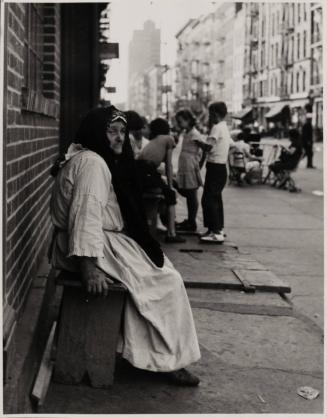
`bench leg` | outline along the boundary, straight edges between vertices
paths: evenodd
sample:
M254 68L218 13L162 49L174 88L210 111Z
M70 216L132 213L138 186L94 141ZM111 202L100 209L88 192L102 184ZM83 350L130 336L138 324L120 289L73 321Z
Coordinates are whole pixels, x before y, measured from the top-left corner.
M93 387L107 387L113 384L116 351L124 301L125 292L110 292L107 298L96 297L86 294L83 289L77 288L65 287L64 292L60 318L57 353L54 380L61 383L72 384L80 383L87 372Z

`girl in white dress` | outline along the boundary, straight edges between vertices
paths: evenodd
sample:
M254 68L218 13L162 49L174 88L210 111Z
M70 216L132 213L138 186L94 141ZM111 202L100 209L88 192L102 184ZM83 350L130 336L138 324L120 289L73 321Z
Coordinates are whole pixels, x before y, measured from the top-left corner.
M203 137L196 127L196 120L190 109L182 109L175 114L175 119L180 129L183 130L183 141L178 163L177 182L178 191L186 200L188 212L188 218L177 225L177 229L180 231L196 232L197 228L196 219L199 205L198 198L198 188L203 185L200 170L200 162L203 155L203 148L205 144Z

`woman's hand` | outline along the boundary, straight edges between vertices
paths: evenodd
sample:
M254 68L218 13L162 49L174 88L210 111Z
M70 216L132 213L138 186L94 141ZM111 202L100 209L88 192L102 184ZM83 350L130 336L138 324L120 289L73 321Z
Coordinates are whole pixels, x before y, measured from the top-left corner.
M80 263L81 272L82 278L83 283L86 288L87 292L88 292L94 295L102 295L106 297L108 295L109 285L115 282L111 279L101 270L95 265L95 259L87 257L82 257Z

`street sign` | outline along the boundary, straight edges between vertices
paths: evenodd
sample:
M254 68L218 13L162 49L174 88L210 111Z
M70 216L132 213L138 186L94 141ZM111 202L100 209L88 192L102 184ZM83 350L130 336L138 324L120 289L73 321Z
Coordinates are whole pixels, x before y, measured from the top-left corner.
M119 44L117 43L111 43L101 42L100 45L100 60L104 60L111 59L119 58Z
M116 87L106 87L106 91L109 93L116 93Z

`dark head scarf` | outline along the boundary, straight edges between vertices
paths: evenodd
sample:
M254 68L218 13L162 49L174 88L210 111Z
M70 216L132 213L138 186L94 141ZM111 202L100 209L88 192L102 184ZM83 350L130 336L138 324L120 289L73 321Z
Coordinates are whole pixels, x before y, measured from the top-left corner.
M92 109L82 121L80 127L77 132L74 143L78 143L100 155L104 159L107 164L112 176L112 181L122 215L127 233L132 238L141 246L150 258L158 267L163 267L164 259L163 253L157 241L153 239L149 232L141 195L142 193L136 168L133 153L129 139L128 132L126 132L122 153L117 156L112 150L106 135L106 131L110 123L119 120L126 124L126 119L125 115L113 106Z

